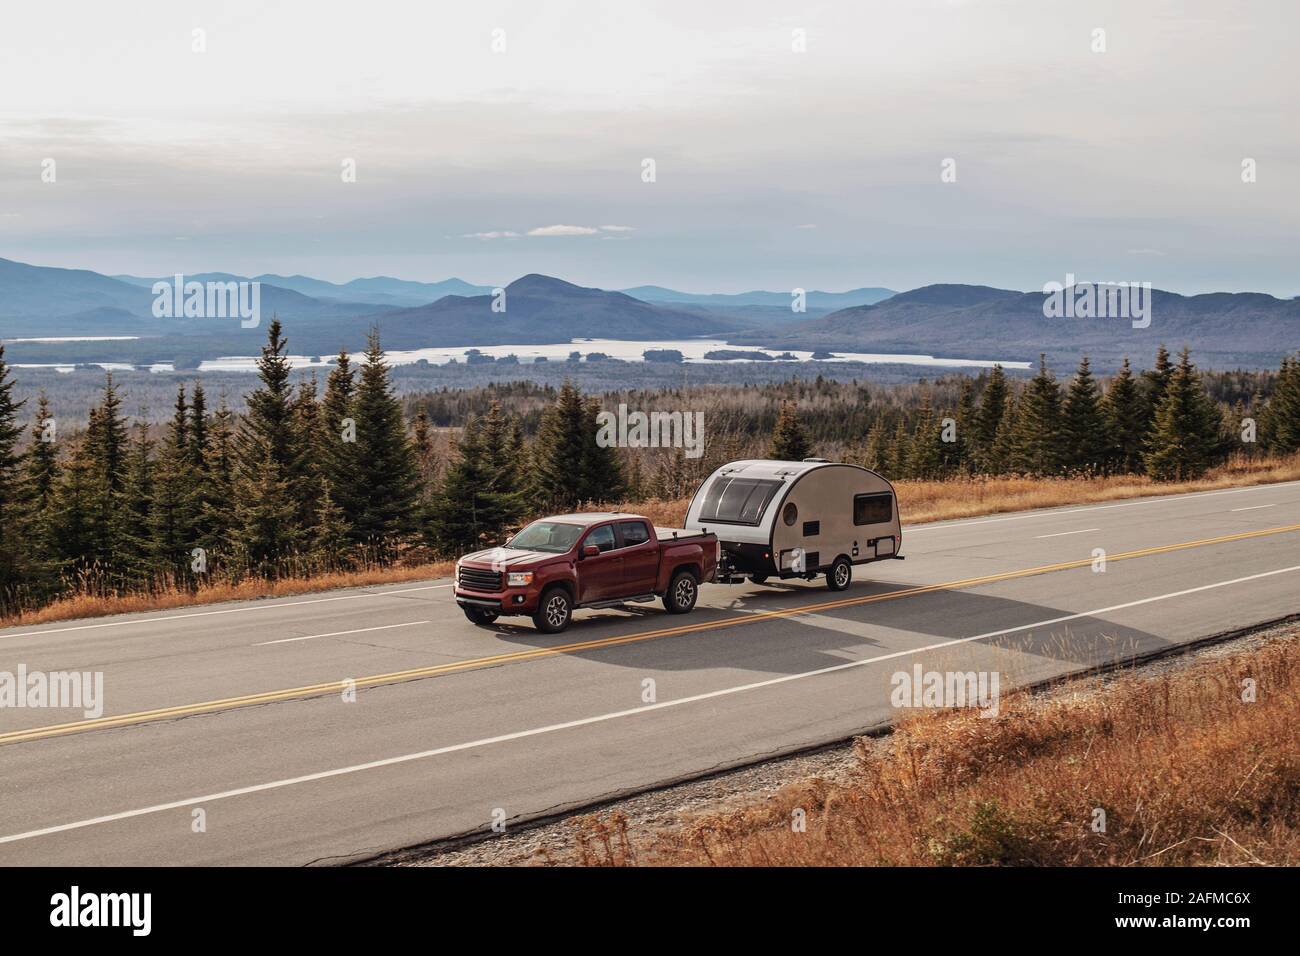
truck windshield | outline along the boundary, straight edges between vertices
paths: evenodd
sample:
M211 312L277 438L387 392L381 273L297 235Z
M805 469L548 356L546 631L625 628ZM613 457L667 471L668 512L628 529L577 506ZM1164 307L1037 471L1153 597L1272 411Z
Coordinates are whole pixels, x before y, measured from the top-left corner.
M783 482L779 481L736 477L721 477L715 480L707 493L700 512L699 520L735 524L758 525L770 501Z
M543 552L558 553L567 552L575 543L583 530L581 526L545 521L537 521L524 528L521 532L508 542L509 547Z

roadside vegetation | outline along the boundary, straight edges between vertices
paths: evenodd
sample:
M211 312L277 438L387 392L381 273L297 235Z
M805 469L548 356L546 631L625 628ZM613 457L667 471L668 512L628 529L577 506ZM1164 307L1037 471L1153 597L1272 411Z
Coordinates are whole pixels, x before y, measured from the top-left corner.
M1152 674L1077 680L1037 694L1023 690L1003 696L998 717L981 719L973 710L932 711L905 718L888 736L857 740L854 765L846 777L800 779L763 800L741 800L726 809L698 813L673 825L639 829L618 811L575 818L572 855L554 861L598 865L922 866L1067 865L1099 866L1300 865L1300 739L1293 724L1300 709L1300 626L1291 625L1284 636L1251 650Z
M720 387L586 395L567 382L557 390L518 382L486 389L397 396L377 333L360 362L341 352L322 386L313 378L294 383L281 325L273 321L241 416L220 400L213 410L200 381L179 388L168 425L152 428L145 413L132 422L110 374L83 430L70 432L55 421L42 395L32 408L14 398L14 382L0 346L0 623L48 620L445 574L456 555L496 543L531 518L560 511L615 507L643 512L660 524L681 524L689 494L721 462L747 457L794 459L817 456L865 464L896 480L906 523L1034 507L1300 478L1300 363L1288 356L1277 373L1199 373L1185 350L1177 361L1160 348L1152 369L1135 374L1126 363L1107 382L1096 380L1086 358L1064 386L1043 364L1034 378L1018 383L1000 370L895 387L802 380L760 388ZM677 447L616 448L598 442L598 414L621 403L639 410L705 414L706 440L697 457Z

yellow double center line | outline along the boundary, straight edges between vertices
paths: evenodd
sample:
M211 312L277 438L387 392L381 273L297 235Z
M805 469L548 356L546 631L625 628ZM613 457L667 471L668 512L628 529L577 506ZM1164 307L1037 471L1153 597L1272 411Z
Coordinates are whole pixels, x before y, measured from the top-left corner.
M833 600L703 622L546 647L345 680L315 684L229 698L59 724L0 734L0 745L36 740L84 731L123 727L147 722L224 711L242 707L341 692L350 687L361 688L440 676L453 673L586 651L810 613L858 606L940 591L960 589L1092 565L1092 557L1059 563L866 596ZM1105 557L1108 563L1291 532L1300 531L1300 523L1124 552Z

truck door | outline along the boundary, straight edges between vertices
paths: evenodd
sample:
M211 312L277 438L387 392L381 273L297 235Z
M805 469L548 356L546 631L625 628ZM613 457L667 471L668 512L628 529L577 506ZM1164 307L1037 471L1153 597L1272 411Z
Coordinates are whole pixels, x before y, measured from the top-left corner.
M660 545L652 539L645 521L636 520L619 522L619 531L622 539L623 571L623 596L633 596L652 593L656 588L660 564Z
M600 548L601 554L584 558L578 565L579 594L578 603L587 603L621 597L623 586L623 555L616 548L616 540L613 525L605 524L591 528L580 546L580 550L593 545Z

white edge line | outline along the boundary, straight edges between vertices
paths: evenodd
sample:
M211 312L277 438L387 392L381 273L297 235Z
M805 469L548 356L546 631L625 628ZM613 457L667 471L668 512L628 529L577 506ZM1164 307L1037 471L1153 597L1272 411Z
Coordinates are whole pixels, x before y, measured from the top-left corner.
M432 589L449 588L452 584L441 584L416 587L276 603L261 603L245 607L228 608L151 618L140 618L37 630L10 634L0 632L0 640L40 636L50 634L137 624L142 625L249 611L282 608L338 601L380 597L393 594L400 594Z
M1175 502L1194 498L1297 486L1300 481L1265 483L1244 487L1161 496L1157 495L1138 500L1109 504L1097 504L1069 509L1036 510L1030 512L968 520L942 521L925 523L920 525L903 527L904 534L912 534L935 530L1007 521L1059 516L1094 511Z
M1077 534L1082 533L1095 532L1102 529L1096 528L1091 528L1089 529L1082 529L1035 536L1036 539L1053 538L1053 537Z
M1270 503L1268 504L1231 509L1231 512L1239 512L1252 510L1256 510L1273 507L1277 504L1275 503Z
M1 837L0 845L143 816L202 803L217 801L429 758L537 736L727 696L940 649L1076 619L1093 616L1300 570L1300 564L1238 578L973 636L945 641L809 671L712 691L686 697L442 747L284 779L232 789Z
M335 632L313 635L301 636L258 643L251 646L267 646L286 643L303 641L313 639L347 635L432 623L429 619L410 622Z

